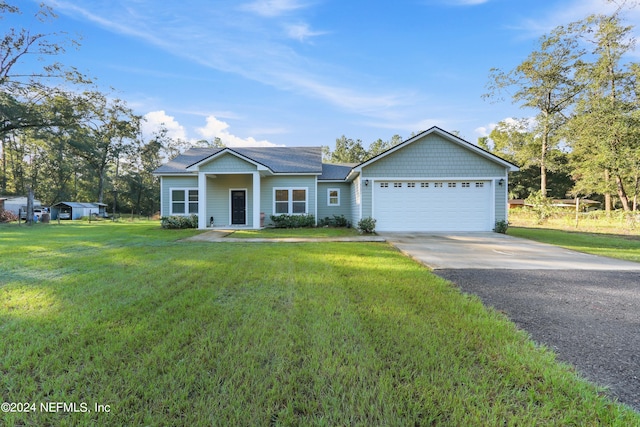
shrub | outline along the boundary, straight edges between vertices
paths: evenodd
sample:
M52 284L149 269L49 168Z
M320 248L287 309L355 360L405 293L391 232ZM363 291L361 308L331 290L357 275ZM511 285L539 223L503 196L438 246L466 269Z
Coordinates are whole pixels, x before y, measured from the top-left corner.
M18 216L12 212L8 210L4 210L0 209L0 223L17 221L18 220Z
M296 228L315 227L315 218L313 214L294 215L282 214L280 215L271 215L270 218L273 223L275 228Z
M334 215L333 218L327 217L323 218L318 221L318 227L326 227L330 226L337 227L344 227L349 228L351 225L348 220L344 215Z
M370 234L374 233L375 229L376 220L370 217L367 217L360 220L357 225L358 230L362 233L365 233Z
M338 227L349 227L350 225L349 221L347 219L344 215L334 215L334 219L333 221L335 226Z
M506 234L509 225L508 221L504 220L500 220L495 223L494 232L504 234Z
M547 219L555 212L551 203L552 200L544 195L539 191L538 191L531 194L524 202L532 206L531 209L536 215L538 224L541 224Z
M161 224L162 228L167 229L179 229L198 228L198 219L197 215L191 215L189 216L170 216L161 218Z

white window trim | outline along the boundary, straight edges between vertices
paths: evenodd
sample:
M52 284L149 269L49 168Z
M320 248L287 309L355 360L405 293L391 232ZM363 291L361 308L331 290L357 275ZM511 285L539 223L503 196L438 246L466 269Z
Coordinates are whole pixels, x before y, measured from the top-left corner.
M335 207L340 206L341 196L340 192L340 188L328 188L327 191L327 206L333 206ZM337 194L337 203L331 203L331 192L336 190Z
M169 190L169 215L174 216L190 216L188 205L189 205L189 196L188 192L193 190L198 191L198 205L200 202L200 195L198 187L170 187ZM185 213L173 213L173 206L174 203L173 198L173 191L183 191L185 194L185 198L184 202L185 206Z
M304 215L308 214L309 202L309 187L273 187L273 202L272 209L273 215L284 215L282 214L291 215ZM276 213L276 190L288 190L288 209L287 213ZM305 201L304 199L305 207L305 211L301 213L293 213L293 190L305 190Z

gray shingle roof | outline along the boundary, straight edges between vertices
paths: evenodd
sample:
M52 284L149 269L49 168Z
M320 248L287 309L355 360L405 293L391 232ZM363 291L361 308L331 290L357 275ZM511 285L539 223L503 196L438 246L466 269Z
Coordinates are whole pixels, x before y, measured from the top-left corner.
M317 179L322 180L345 180L351 171L357 164L322 164L322 175Z
M153 172L158 174L167 173L185 173L187 167L217 153L223 149L221 148L192 148L177 156L158 168Z
M258 147L246 148L232 147L230 148L192 148L174 158L154 171L157 174L185 173L187 168L200 162L225 150L240 155L266 167L275 173L323 173L321 147Z

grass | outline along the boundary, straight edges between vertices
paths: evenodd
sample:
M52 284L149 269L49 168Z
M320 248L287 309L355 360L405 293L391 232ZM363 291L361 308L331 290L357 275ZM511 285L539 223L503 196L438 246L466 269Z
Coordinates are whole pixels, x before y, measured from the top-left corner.
M578 214L578 222L576 223L575 212L570 209L558 209L548 218L541 225L534 212L529 209L523 209L517 208L509 210L509 222L512 226L530 228L541 228L590 233L636 236L640 236L640 216L637 214L626 213L620 210L611 212L608 216L605 211L592 211Z
M237 230L228 236L234 238L286 238L299 237L318 238L347 237L358 236L360 235L356 229L351 228L321 227L319 228L295 228L291 229L277 228L270 228L259 230Z
M1 413L2 425L206 425L640 425L640 414L607 399L601 390L578 377L570 366L558 364L553 353L537 346L501 314L484 308L477 298L461 294L455 287L382 243L263 244L182 242L177 240L195 234L190 230L161 230L157 223L105 223L25 226L0 226L0 391L4 402L66 402L109 405L110 413Z
M508 231L509 235L525 238L551 244L586 253L632 261L640 262L640 237L611 234L575 232L540 228L528 228L510 227Z
M508 230L509 235L525 238L555 245L582 252L626 260L640 262L640 234L635 223L617 212L607 218L602 211L583 214L576 229L575 224L575 214L560 212L541 224L537 224L532 214L525 211L511 210L509 220L511 225Z

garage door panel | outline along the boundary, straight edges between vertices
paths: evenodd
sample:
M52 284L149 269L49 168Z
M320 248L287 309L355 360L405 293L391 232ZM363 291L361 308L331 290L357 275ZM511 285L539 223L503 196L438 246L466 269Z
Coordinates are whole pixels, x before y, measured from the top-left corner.
M485 181L473 181L463 188L461 183L469 181L456 181L442 182L440 187L436 187L436 181L424 182L415 182L413 187L408 186L408 181L398 182L388 182L386 186L376 183L374 190L374 216L377 221L376 228L381 231L487 231L491 229L490 221L492 197L490 197L490 184Z

